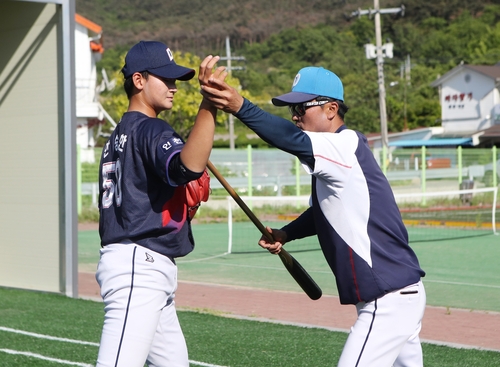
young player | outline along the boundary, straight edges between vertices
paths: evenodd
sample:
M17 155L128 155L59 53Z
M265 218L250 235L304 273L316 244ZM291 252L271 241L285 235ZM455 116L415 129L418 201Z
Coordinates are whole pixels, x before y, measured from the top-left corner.
M352 328L338 363L340 367L356 367L424 366L419 336L426 298L421 278L425 275L414 252L408 245L408 235L389 184L374 158L366 139L361 133L348 129L344 123L344 116L348 109L344 102L343 83L333 72L320 67L307 67L300 70L295 78L291 92L271 99L275 106L289 106L294 124L264 111L239 95L237 91L221 81L214 81L213 85L202 86L203 95L219 108L234 115L267 142L298 157L305 169L312 177L311 207L282 229L268 229L273 236L274 243L262 237L258 244L276 254L286 242L317 234L324 255L335 277L341 304L355 304L358 317Z
M176 64L170 49L161 42L141 41L128 51L122 71L125 78L124 88L129 99L129 107L103 149L100 165L100 190L99 203L100 217L101 255L96 276L105 306L105 317L97 363L97 367L143 367L145 362L150 366L189 366L186 343L176 314L174 298L177 285L177 270L175 259L193 251L194 242L187 210L185 184L200 177L204 172L212 146L217 110L203 99L197 117L187 142L182 139L167 122L157 118L159 113L172 108L178 80L185 81L194 77L195 71ZM199 68L199 83L206 84L219 57L207 56ZM221 66L212 77L224 79L227 74Z

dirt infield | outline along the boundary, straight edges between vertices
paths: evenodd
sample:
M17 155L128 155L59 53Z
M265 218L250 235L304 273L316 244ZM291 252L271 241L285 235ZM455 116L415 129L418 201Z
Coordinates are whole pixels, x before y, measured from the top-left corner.
M176 302L178 309L202 310L225 314L236 317L241 317L287 323L305 326L322 327L335 330L348 331L356 318L354 306L341 306L337 296L324 296L316 301L312 301L303 293L272 291L249 288L186 282L180 281L176 297ZM427 307L420 336L424 342L428 342L466 348L474 348L500 351L500 339L497 334L500 329L500 313L463 310L437 307ZM100 299L98 286L93 273L79 273L79 295L83 298Z

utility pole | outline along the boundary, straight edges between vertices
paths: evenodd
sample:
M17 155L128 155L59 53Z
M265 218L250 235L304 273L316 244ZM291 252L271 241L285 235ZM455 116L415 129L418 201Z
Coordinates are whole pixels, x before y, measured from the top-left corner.
M233 70L241 70L244 68L240 66L233 67L231 61L236 60L245 61L245 57L239 56L231 56L230 39L228 35L226 38L226 57L221 57L220 60L227 60L227 70L230 75ZM230 150L235 150L234 122L234 116L231 114L229 114L229 130Z
M411 70L411 66L410 55L408 54L406 59L405 60L404 73L405 77L404 84L404 131L408 131L407 118L407 89L411 82L410 83L411 78L410 74Z
M375 16L375 25L376 47L376 59L378 75L379 97L380 118L382 147L387 151L388 144L387 121L386 100L385 102L386 93L385 89L383 67L384 49L382 45L381 27L380 14L402 13L403 17L405 8L402 4L400 8L392 8L380 9L379 0L374 0L374 9L364 10L359 9L351 14L351 16L358 16L367 15L371 16L373 13ZM390 53L390 57L392 57L392 45L391 43ZM388 50L386 49L386 55Z

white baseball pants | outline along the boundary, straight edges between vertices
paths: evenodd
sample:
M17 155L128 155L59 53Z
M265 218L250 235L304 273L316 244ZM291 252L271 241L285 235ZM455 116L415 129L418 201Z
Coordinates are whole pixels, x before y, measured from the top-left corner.
M422 351L419 336L421 324L425 309L426 297L424 286L421 281L418 283L388 294L374 301L366 303L362 302L356 305L358 316L357 320L351 330L338 363L338 367L423 367Z
M174 300L177 283L177 267L169 258L133 243L125 244L110 244L101 249L101 256L98 266L96 278L101 288L101 294L105 307L105 316L98 357L97 367L143 367L145 362L150 367L189 367L188 354L184 337L177 317Z

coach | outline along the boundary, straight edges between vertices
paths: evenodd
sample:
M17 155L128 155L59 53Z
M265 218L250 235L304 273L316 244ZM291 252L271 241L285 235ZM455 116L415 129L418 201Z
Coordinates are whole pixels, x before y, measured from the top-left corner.
M366 366L388 367L393 366L424 366L419 336L426 299L425 291L421 279L425 274L408 242L408 236L390 186L368 146L366 137L359 132L346 128L344 116L348 109L344 102L343 84L335 73L320 67L305 67L299 71L294 80L291 92L271 99L275 106L289 106L294 124L282 118L269 114L242 97L236 90L220 80L214 80L213 84L202 86L204 96L218 108L233 114L268 143L298 157L304 168L312 177L311 207L282 229L269 229L275 241L270 241L263 237L258 241L261 246L276 254L286 242L317 234L324 255L335 276L341 304L355 304L358 317L352 328L338 363L339 367Z

